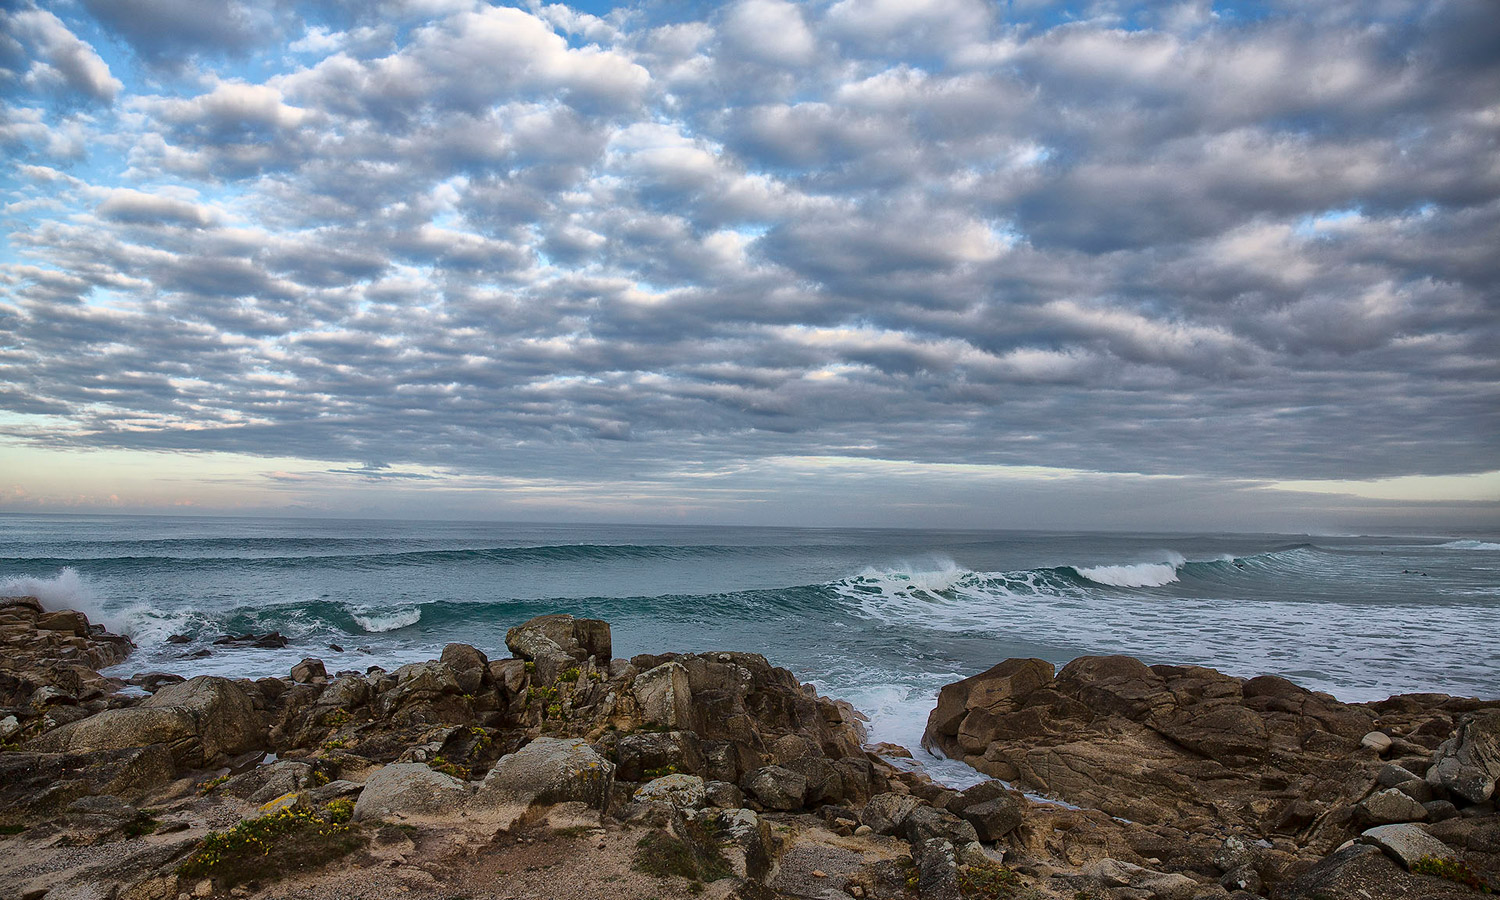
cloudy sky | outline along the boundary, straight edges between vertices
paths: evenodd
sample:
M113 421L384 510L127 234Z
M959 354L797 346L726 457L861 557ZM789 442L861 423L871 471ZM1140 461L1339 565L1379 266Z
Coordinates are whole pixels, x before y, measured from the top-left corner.
M38 3L0 2L0 205L0 511L206 511L517 519L1106 528L1500 527L1500 17L1492 0L1133 4L889 0L492 6L467 0L62 0Z

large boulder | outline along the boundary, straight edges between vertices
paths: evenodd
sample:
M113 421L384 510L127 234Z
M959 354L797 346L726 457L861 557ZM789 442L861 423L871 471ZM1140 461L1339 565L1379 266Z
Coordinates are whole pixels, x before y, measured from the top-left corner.
M655 667L637 676L634 683L633 691L643 719L649 724L691 730L693 722L692 697L687 669L675 660Z
M779 766L768 766L757 770L746 776L741 786L745 793L753 798L767 809L789 811L801 808L807 799L808 782L805 777L789 769Z
M514 818L532 807L569 802L580 802L600 811L607 811L616 767L581 738L543 738L534 740L515 752L502 756L480 784L474 799L474 809Z
M217 765L234 755L266 746L266 726L249 695L238 683L216 676L199 676L184 682L164 687L137 707L107 710L56 729L31 742L31 750L75 753L165 744L178 768L204 768Z
M417 763L397 763L380 768L367 779L355 807L353 816L355 820L379 819L428 820L457 816L463 812L470 798L470 788L464 781Z
M71 753L0 752L0 825L24 824L59 813L79 797L108 793L131 801L142 797L174 778L173 759L162 744Z
M1426 774L1427 784L1445 791L1457 801L1472 804L1482 803L1494 796L1500 773L1500 709L1488 709L1474 713L1461 724L1456 734L1439 747Z
M538 681L552 684L565 669L593 658L601 665L607 665L612 653L612 640L608 623L595 619L581 619L565 614L550 614L536 617L507 631L506 646L517 657L533 663Z
M890 835L901 833L907 817L922 803L919 799L910 795L894 793L882 793L874 796L868 801L860 815L861 824L868 826L877 834Z
M651 776L647 773L674 772L692 774L703 774L706 765L696 734L691 731L672 731L668 732L644 732L622 735L616 742L617 777L626 781L640 781Z

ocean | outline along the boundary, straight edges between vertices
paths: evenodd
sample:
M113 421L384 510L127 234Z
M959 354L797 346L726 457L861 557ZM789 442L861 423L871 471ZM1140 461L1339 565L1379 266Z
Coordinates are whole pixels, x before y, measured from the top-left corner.
M938 688L1012 656L1040 657L1059 665L1086 654L1130 654L1148 662L1201 663L1241 677L1272 672L1351 702L1424 691L1500 697L1500 536L1354 536L1076 533L675 526L548 525L245 518L0 515L0 595L37 594L52 608L74 607L134 638L139 649L111 675L150 671L241 676L284 675L302 657L320 657L331 671L397 665L436 656L448 642L464 642L503 658L505 629L542 613L563 612L610 621L616 655L724 649L758 651L828 695L849 700L870 717L871 738L916 748ZM213 646L220 635L275 630L291 641L280 650Z

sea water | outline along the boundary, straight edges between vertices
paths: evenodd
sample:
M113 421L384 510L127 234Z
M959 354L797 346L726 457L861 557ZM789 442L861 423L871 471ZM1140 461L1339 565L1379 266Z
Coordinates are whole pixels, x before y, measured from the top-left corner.
M1500 535L1418 537L1096 533L504 524L243 518L0 515L0 595L36 594L51 608L73 607L133 637L139 649L111 675L150 671L241 676L284 675L302 657L321 657L330 671L384 667L435 657L448 642L464 642L503 658L505 630L538 614L560 612L609 620L616 655L725 649L759 652L831 696L847 699L870 717L871 738L916 748L939 687L1011 657L1038 657L1060 665L1082 654L1130 654L1146 661L1202 664L1242 677L1271 672L1351 702L1421 691L1500 697ZM213 645L220 635L276 630L291 641L280 651Z

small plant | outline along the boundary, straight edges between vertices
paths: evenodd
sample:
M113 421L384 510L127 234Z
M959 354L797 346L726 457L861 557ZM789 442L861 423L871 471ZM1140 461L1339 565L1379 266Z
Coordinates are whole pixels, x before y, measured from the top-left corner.
M1464 862L1448 857L1424 856L1411 866L1411 872L1441 878L1462 884L1483 894L1492 894L1493 890L1486 880L1475 872Z
M324 753L347 748L349 744L348 740L343 738L330 738L322 743L320 748Z
M324 724L335 728L340 727L350 722L352 717L350 712L342 708L331 713L324 718Z
M133 838L148 835L155 832L160 823L147 812L143 810L138 813L135 819L125 824L122 829L123 833L128 837Z
M716 880L732 873L732 868L722 852L718 836L708 829L691 822L688 824L689 840L682 840L663 831L653 830L638 841L632 865L633 870L658 877L679 876L696 882Z
M958 876L958 884L961 896L975 900L1002 900L1015 897L1024 889L1025 885L1020 875L1004 865L979 863L961 867Z
M681 773L681 771L676 764L669 764L662 767L644 770L643 774L648 779L653 779Z
M243 821L223 832L212 832L203 839L194 853L177 867L176 874L191 878L211 876L229 886L252 880L270 879L289 871L314 867L346 854L361 845L362 838L353 825L336 821L308 810L287 808L252 820Z
M598 683L602 683L605 679L604 674L597 670L595 670L590 672L588 676L591 681Z
M526 661L524 664L523 669L527 674L531 674L535 672L535 665L534 661Z
M463 780L468 780L472 775L471 770L464 766L448 761L442 755L437 755L427 763L428 767L435 771Z
M576 667L570 667L562 672L559 676L558 682L577 682L581 674L580 669Z
M347 798L336 798L328 803L326 807L326 818L331 822L337 824L346 824L352 820L355 805L354 801Z
M550 835L563 838L577 838L586 836L594 831L594 827L586 825L576 825L553 829Z
M475 741L474 748L480 750L486 749L492 745L493 740L489 733L479 726L471 726L469 730L471 735Z
M205 796L224 784L231 778L226 774L207 781L200 787L198 792L200 796Z
M556 719L562 716L563 710L560 703L551 703L546 709L546 717Z

